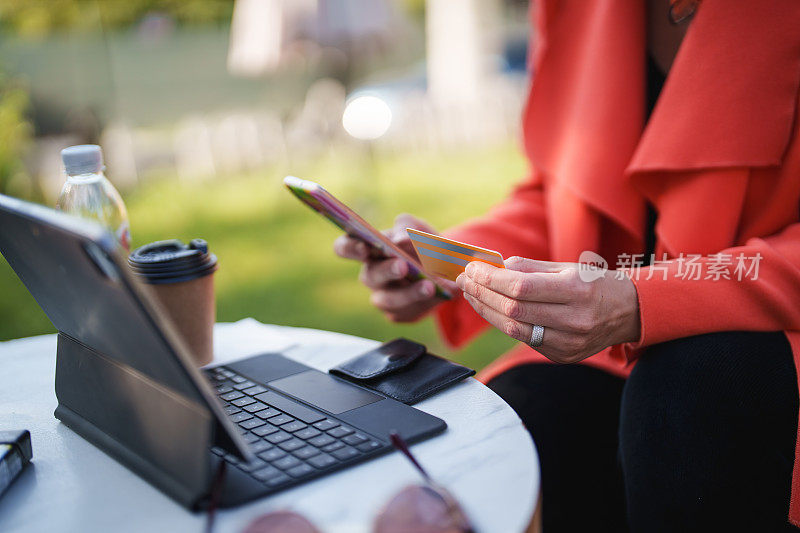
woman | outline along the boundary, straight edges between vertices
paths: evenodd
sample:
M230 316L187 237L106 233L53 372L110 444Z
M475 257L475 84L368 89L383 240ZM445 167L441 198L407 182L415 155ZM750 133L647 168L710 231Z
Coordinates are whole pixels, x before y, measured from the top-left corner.
M800 349L800 122L797 117L800 53L800 3L789 0L755 3L742 0L638 1L541 0L532 11L538 34L531 65L535 73L523 119L524 145L531 169L528 179L488 215L447 232L447 236L511 255L504 270L473 262L456 282L464 295L447 302L437 301L430 281L406 282L403 262L370 259L363 245L344 237L334 245L338 254L363 261L362 281L373 290L372 302L393 320L413 321L433 310L446 340L459 347L491 324L523 343L482 372L481 378L517 411L537 443L542 467L544 531L794 530L800 519L800 469L797 462L798 390L796 366ZM613 268L592 282L574 264L585 250L601 255ZM397 221L396 230L425 224L405 216Z

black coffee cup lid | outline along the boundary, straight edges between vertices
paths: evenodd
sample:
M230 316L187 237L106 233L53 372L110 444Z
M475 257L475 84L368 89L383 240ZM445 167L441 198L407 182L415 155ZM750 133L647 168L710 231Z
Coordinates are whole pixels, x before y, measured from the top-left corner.
M132 270L150 284L160 284L175 283L192 280L213 273L217 266L217 259L215 255L208 253L208 246L205 240L199 239L193 239L188 245L179 240L174 239L154 242L141 247L130 254L128 261Z

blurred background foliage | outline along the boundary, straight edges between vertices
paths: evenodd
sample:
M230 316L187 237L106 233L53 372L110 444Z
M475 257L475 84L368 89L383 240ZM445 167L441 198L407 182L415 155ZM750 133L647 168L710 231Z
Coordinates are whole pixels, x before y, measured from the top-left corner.
M391 324L369 305L368 293L357 281L358 265L336 258L331 249L338 230L294 200L281 186L286 173L317 180L379 227L388 227L398 213L410 212L443 229L478 215L503 198L526 169L515 139L525 85L526 7L525 0L464 0L454 6L437 0L0 0L0 192L52 205L63 181L58 152L67 145L89 142L102 144L111 181L121 190L129 211L134 247L165 238L206 238L221 261L216 278L219 321L233 321L250 316L267 323L319 328L384 340L405 335L479 369L512 345L512 341L495 330L456 354L442 344L430 319L411 325ZM0 341L53 331L52 326L5 261L0 258ZM342 112L363 94L377 95L391 110L391 124L379 139L362 139L342 128ZM370 122L374 113L366 108L359 120Z
M28 197L41 196L25 188L31 184L26 178L24 165L22 160L31 141L33 129L27 115L29 106L29 95L23 82L14 79L0 70L0 193L21 195Z
M99 1L77 0L1 0L0 5L0 31L11 33L23 38L34 39L42 39L55 33L67 31L92 32L129 28L149 14L158 13L168 16L179 25L190 25L227 24L230 20L234 3L229 0L107 0Z

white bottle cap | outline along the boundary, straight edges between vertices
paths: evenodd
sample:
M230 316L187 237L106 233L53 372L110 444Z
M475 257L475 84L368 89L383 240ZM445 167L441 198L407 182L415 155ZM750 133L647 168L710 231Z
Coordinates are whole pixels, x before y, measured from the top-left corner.
M72 175L91 174L100 172L104 170L102 150L100 146L96 145L77 145L66 148L61 151L61 155L67 175Z

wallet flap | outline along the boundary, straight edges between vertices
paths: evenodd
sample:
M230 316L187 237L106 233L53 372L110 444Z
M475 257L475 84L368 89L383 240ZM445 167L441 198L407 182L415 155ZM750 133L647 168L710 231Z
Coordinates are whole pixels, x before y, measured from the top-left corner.
M403 403L410 405L439 392L474 374L474 370L427 352L425 346L405 339L397 339L328 370L334 375Z
M354 358L331 369L330 373L343 375L356 380L366 380L388 375L406 367L414 362L426 353L426 346L406 339L399 338Z

